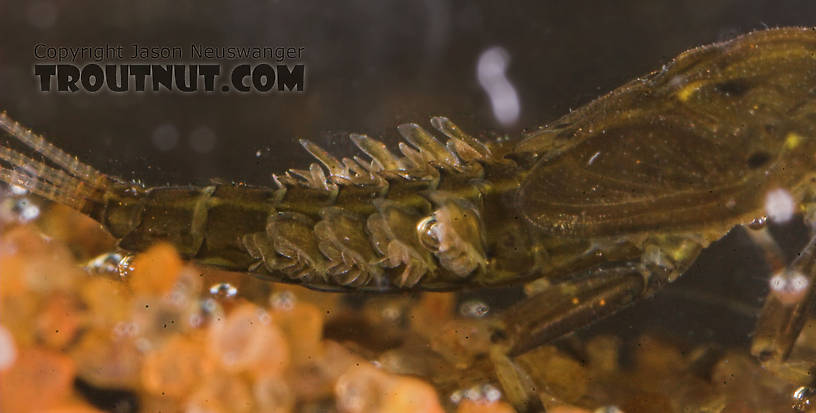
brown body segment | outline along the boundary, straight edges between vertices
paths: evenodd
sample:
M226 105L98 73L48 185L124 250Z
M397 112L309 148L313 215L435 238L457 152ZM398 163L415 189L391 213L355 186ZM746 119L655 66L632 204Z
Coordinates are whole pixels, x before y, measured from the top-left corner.
M763 196L771 187L793 188L814 166L812 155L816 131L816 33L812 29L786 29L752 33L732 41L698 48L682 54L659 71L632 82L557 121L555 126L534 132L518 145L521 151L536 151L543 159L533 168L518 197L519 206L529 220L545 231L571 236L619 236L623 233L658 231L695 231L717 226L724 230L762 214ZM555 148L549 153L540 151Z

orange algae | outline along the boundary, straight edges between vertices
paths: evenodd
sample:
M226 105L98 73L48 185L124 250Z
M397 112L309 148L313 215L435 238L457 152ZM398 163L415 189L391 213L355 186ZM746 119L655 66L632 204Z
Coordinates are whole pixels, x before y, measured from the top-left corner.
M247 413L254 410L254 403L251 392L246 381L240 377L227 375L211 375L188 399L186 405L186 412L191 413Z
M245 303L237 307L224 318L219 317L213 321L208 333L209 351L210 356L218 362L221 368L234 373L248 371L254 374L265 374L282 372L289 363L289 346L280 329L265 310L253 304Z
M428 383L412 377L402 376L398 376L391 379L391 385L387 388L383 402L382 413L442 413L443 409L439 403L438 397L435 390Z
M48 349L33 347L22 349L19 353L15 362L11 367L0 372L0 411L20 413L31 412L38 412L56 406L71 393L71 388L76 372L76 367L74 362L71 358Z
M208 376L214 368L213 363L208 363L202 343L203 339L197 337L175 336L168 339L164 344L148 353L145 359L141 373L142 383L146 391L154 395L182 398L186 395L191 393L204 377Z
M20 226L2 236L15 241L9 253L0 254L1 281L15 293L4 295L0 301L0 315L21 353L3 373L5 377L25 376L28 380L3 380L5 393L28 394L18 388L22 383L29 392L43 390L32 381L41 379L27 367L32 360L50 364L53 354L72 367L60 383L61 390L48 391L55 402L46 397L32 409L48 408L63 411L94 411L92 407L76 402L59 404L59 400L79 400L72 385L75 376L97 388L130 389L141 396L143 411L291 411L299 400L317 400L329 396L337 378L353 364L368 363L335 343L322 341L323 320L331 314L312 303L316 296L306 292L307 301L299 298L300 289L279 289L277 299L270 299L268 308L239 299L220 301L201 296L202 274L185 268L172 248L159 246L136 257L133 272L123 281L101 275L90 275L77 270L74 263L67 259L51 268L52 275L44 276L44 266L34 261L54 263L53 252L62 248L60 244L46 242L29 227ZM3 397L7 412L26 411L22 400L17 406L14 397ZM55 349L64 349L64 355L36 346L38 342ZM57 253L58 259L66 258L67 254ZM30 357L32 352L46 356Z
M102 413L102 411L82 403L68 403L68 404L46 409L39 413Z
M69 350L69 354L76 361L79 375L88 382L101 387L133 387L139 383L140 372L143 356L133 339L134 332L128 330L128 325L120 325L116 331L93 330L85 333L78 343Z
M254 383L252 389L254 400L259 411L271 413L283 413L291 411L295 403L295 396L288 384L277 375L260 375Z
M83 323L84 312L80 307L80 303L73 296L62 293L55 293L46 299L43 306L40 310L40 314L37 320L36 327L37 336L48 346L57 349L62 348L73 341Z
M160 243L150 248L135 259L132 264L134 270L128 276L130 279L130 285L134 292L138 294L153 294L160 295L167 292L174 286L182 268L182 262L178 254L172 245L165 243Z
M422 295L419 301L410 311L410 323L413 330L428 337L433 337L435 333L442 330L444 325L452 316L455 304L455 295L451 293L427 293Z
M343 346L333 341L326 340L322 344L322 350L318 356L304 363L291 365L285 375L288 382L294 384L290 387L297 399L304 401L316 401L333 396L334 388L340 377L351 368L362 365L370 365L365 359L355 354Z
M271 314L272 320L280 329L292 345L289 349L292 362L298 364L304 363L317 357L321 350L321 344L323 325L323 319L319 309L312 304L295 299L291 304L273 307Z
M349 370L338 379L335 391L341 412L354 413L374 412L387 413L439 413L443 412L435 390L428 384L415 378L404 376L392 376L370 365L363 364Z
M87 325L95 329L110 330L129 318L131 309L130 294L127 284L102 277L91 277L80 287L79 294L87 309Z

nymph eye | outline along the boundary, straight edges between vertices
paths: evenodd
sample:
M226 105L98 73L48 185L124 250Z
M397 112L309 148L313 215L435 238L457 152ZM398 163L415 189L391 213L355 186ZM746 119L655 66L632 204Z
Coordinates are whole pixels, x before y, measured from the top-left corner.
M740 97L746 94L748 90L750 90L751 86L748 82L743 79L738 79L734 80L730 80L714 84L714 89L718 92L726 96L731 97Z
M758 151L753 153L748 157L747 162L747 166L751 169L755 169L759 168L763 166L769 162L771 158L771 154L767 152L763 151Z

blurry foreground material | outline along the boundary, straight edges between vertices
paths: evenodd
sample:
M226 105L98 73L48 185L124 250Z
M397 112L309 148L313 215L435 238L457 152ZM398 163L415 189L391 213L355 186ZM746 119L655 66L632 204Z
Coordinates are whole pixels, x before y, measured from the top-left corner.
M54 206L39 219L40 228L5 218L0 231L0 412L293 412L420 412L501 413L514 411L502 393L488 357L491 343L482 315L457 315L455 294L440 294L351 297L265 283L243 275L202 271L181 261L171 246L158 245L131 260L124 280L111 268L88 272L77 263L114 248L113 242L95 223L68 210ZM536 384L533 390L551 412L623 411L627 412L674 411L738 412L813 411L813 392L795 371L781 379L760 367L743 349L724 349L713 345L689 350L666 339L644 335L628 348L619 337L603 335L584 340L569 338L556 346L543 346L514 360ZM816 326L810 323L796 348L800 362L816 355Z

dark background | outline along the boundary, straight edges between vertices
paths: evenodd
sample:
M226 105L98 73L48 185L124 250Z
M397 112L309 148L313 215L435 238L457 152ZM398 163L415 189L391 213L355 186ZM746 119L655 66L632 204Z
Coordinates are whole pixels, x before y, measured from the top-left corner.
M308 158L294 139L307 136L341 155L352 153L345 135L349 132L367 133L393 143L396 136L395 125L409 120L427 124L428 117L444 113L474 135L515 134L550 121L633 78L657 68L686 49L766 27L816 24L816 3L811 1L745 0L696 0L683 2L627 1L544 1L512 2L427 0L415 2L351 1L347 2L149 1L120 0L95 3L71 0L0 1L0 106L16 119L50 138L54 143L105 172L154 184L205 184L212 176L271 186L270 173L292 167L305 167ZM187 47L191 42L225 46L303 46L308 89L300 95L259 94L105 93L58 94L38 92L33 74L33 46L40 42L55 46L87 46L134 43ZM618 319L627 328L634 328L636 315L649 314L646 325L677 328L698 336L724 335L743 342L751 328L752 318L735 316L720 296L757 308L766 282L762 259L743 233L736 233L707 253L676 289ZM510 53L508 76L521 98L521 117L515 125L504 128L493 117L488 99L476 81L475 66L481 51L499 45ZM178 130L179 142L171 151L160 151L150 138L158 127L170 124ZM193 152L189 143L191 133L202 126L216 134L215 149L206 153ZM789 228L776 228L792 247L802 242L803 233Z
M378 1L322 2L123 1L94 2L58 0L37 0L30 2L0 1L0 104L13 117L105 172L144 179L149 183L204 183L211 177L246 180L256 184L270 184L269 173L304 164L306 158L294 138L306 136L328 146L348 144L344 134L351 131L395 138L394 125L407 121L425 122L432 115L445 114L474 134L517 132L544 124L635 77L655 69L686 49L764 27L816 24L816 4L810 1L702 0L679 2L630 1L626 2L582 1L509 2L467 1L382 2ZM228 46L305 46L307 89L302 95L256 94L184 94L176 92L58 94L38 92L33 74L33 46L39 42L55 46L93 46L107 43L182 46L187 54L190 42ZM494 45L506 48L511 58L508 75L521 98L521 119L506 130L494 120L488 100L476 80L475 64L481 52ZM177 147L162 153L150 140L157 126L172 124L180 134ZM216 134L215 150L202 154L190 150L189 135L203 125ZM264 153L259 160L254 155L259 148Z

